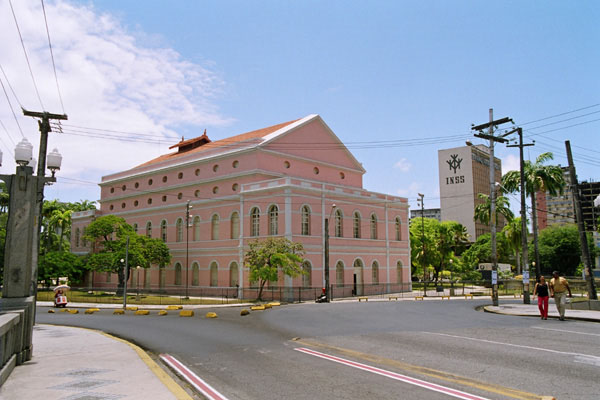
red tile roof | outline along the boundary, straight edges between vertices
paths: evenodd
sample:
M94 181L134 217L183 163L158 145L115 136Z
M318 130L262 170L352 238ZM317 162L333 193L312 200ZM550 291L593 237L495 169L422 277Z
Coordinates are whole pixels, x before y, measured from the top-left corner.
M266 136L299 120L299 119L290 121L264 128L223 139L212 142L208 142L200 146L184 152L176 152L163 155L137 166L136 168L174 159L183 156L191 154L204 152L204 151L221 147L229 147L234 148L243 146L244 142L259 138ZM203 135L196 138L186 140L168 148L180 147L179 145L192 143L203 138L205 136Z

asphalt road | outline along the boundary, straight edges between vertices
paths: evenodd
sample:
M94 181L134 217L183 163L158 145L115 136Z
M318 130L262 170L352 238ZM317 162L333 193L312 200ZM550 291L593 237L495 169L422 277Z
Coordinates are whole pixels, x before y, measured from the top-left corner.
M489 399L539 399L543 396L553 396L557 399L600 399L600 323L549 320L493 314L476 311L485 301L461 301L389 302L314 304L294 304L240 316L240 308L218 309L218 319L207 319L202 312L191 318L181 318L175 313L165 316L114 316L111 310L103 310L92 315L60 313L48 314L44 308L38 309L37 322L81 326L98 329L129 340L156 354L166 353L175 357L229 399L450 399L446 389L424 387L405 381L414 378ZM332 360L329 356L342 358Z

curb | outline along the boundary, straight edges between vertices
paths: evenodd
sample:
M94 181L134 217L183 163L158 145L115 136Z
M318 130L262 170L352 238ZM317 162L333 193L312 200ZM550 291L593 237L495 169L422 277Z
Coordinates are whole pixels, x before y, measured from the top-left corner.
M499 310L492 310L488 309L489 305L487 306L483 306L482 308L484 312L492 313L496 314L513 316L526 317L532 317L539 318L539 315L526 314L518 312L513 312L509 313L507 312L503 312ZM589 322L593 322L600 323L600 319L591 318L575 316L565 316L566 320L573 320ZM548 318L554 319L558 319L558 317L549 315Z

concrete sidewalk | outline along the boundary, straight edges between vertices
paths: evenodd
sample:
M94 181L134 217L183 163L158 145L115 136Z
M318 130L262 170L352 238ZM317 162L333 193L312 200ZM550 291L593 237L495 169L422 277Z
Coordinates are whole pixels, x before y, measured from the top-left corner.
M495 306L489 305L484 307L484 311L493 313L517 316L532 317L540 318L540 313L537 304L499 304L499 306ZM577 320L593 322L600 322L600 311L584 310L577 310L567 309L565 312L565 316L566 320ZM559 318L559 314L553 301L549 302L548 318Z
M0 388L0 399L96 400L137 399L193 400L194 399L139 347L117 338L100 332L81 328L47 325L35 325L33 333L33 359L15 368L7 381Z

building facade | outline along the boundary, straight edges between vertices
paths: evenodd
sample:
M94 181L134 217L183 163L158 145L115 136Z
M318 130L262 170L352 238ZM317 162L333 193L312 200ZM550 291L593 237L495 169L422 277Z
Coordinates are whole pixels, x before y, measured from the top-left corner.
M415 209L410 210L410 216L411 220L415 218L422 218L420 217L435 219L441 222L441 209L439 208L422 209L424 210L417 208Z
M407 199L368 191L362 188L363 167L317 114L305 118L276 125L213 142L206 135L183 141L171 147L178 149L131 169L102 177L100 208L97 212L74 213L73 220L72 250L81 254L91 251L89 245L80 239L86 225L96 216L112 214L122 217L140 234L162 239L170 249L173 261L167 266L155 266L143 271L138 282L134 273L132 283L146 289L181 290L184 286L193 294L195 289L237 288L241 290L255 287L243 262L249 242L279 235L303 244L306 251L305 274L293 279L281 276L278 282L270 282L271 286L290 288L320 288L324 286L324 222L330 220L330 283L335 286L334 295L366 294L370 291L391 291L410 290L410 267ZM94 286L115 286L116 277L103 273L95 273ZM189 225L185 221L188 201L190 206Z
M484 145L468 145L468 146L439 150L438 155L441 219L443 221L454 220L465 226L472 242L480 236L490 232L490 227L474 220L474 211L476 206L483 201L477 197L479 193L490 195L490 152L488 147ZM500 159L494 157L496 183L501 181L502 172ZM504 226L504 218L499 218L498 225L498 231Z

